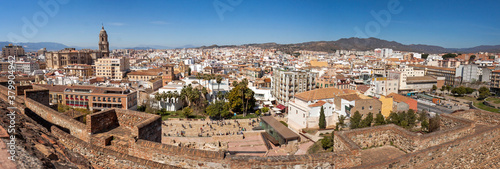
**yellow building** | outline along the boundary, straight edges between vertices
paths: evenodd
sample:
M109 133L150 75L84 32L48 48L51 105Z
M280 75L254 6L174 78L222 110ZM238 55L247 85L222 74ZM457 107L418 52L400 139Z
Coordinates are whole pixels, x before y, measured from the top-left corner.
M123 57L119 58L101 58L97 60L95 64L96 70L96 77L104 77L108 78L112 80L122 80L122 79L126 74L130 67L129 58Z
M388 117L390 114L393 108L393 98L389 97L385 97L381 95L379 99L382 103L381 109L381 113L384 117Z

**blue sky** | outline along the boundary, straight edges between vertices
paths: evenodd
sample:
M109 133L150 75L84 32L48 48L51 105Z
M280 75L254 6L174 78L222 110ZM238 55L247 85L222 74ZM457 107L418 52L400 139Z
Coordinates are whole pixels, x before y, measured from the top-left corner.
M72 46L97 48L98 34L103 23L108 33L111 48L157 45L175 47L186 45L202 46L216 44L221 45L274 42L279 43L297 43L310 41L331 40L353 37L365 37L355 31L360 29L365 35L406 44L424 44L458 48L482 45L500 45L500 1L487 0L479 1L375 0L326 0L322 1L290 0L221 0L131 1L119 0L100 1L60 0L69 2L59 5L59 10L51 17L37 2L56 2L56 0L41 0L39 1L1 1L0 13L3 17L0 29L0 41L9 41L15 34L23 39L19 41L40 42L57 42ZM26 24L33 24L34 17L41 21L48 21L34 26L37 32L28 34L22 32ZM390 20L385 25L372 15L372 11L376 13L385 13L390 15ZM400 10L392 13L389 6L395 2L400 4L394 9ZM228 9L219 15L213 4L218 4L219 9ZM386 15L382 15L382 20L387 20ZM229 3L235 1L240 3ZM43 18L44 13L47 18Z

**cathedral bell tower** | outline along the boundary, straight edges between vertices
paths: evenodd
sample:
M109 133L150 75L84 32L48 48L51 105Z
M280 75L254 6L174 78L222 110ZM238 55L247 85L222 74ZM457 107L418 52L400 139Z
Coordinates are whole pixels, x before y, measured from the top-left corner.
M99 35L99 50L102 54L103 57L109 57L109 47L108 36L106 32L106 31L102 25L102 28Z

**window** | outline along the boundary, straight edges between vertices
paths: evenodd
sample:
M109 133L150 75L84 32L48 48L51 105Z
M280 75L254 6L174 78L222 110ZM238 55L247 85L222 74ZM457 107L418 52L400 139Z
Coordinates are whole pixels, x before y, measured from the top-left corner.
M364 106L362 106L362 110L364 110Z
M118 98L118 102L121 102L121 98Z
M96 97L93 97L93 101L96 101Z
M305 114L303 114L303 118L305 118Z
M116 102L116 98L113 98L113 102Z
M372 106L369 106L369 110L372 110Z

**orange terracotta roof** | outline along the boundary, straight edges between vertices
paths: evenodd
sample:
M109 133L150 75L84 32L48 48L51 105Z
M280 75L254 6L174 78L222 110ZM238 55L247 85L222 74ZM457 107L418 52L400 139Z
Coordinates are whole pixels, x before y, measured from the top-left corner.
M322 106L327 102L323 101L321 101L321 100L313 104L309 105L309 107L317 107Z
M330 88L324 88L316 89L309 91L304 92L296 94L295 97L302 100L307 101L319 100L332 98L337 95L352 93L356 93L356 91L348 89L339 89L332 87L328 87Z
M386 96L389 97L394 98L392 99L396 102L407 102L408 100L412 100L414 99L404 96L394 93L392 93Z

